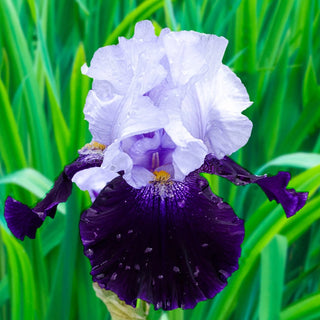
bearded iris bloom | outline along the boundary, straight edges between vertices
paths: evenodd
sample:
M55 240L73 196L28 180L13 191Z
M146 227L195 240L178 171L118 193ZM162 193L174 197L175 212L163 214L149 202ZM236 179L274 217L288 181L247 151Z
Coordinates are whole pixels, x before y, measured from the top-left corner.
M67 200L71 192L72 182L76 183L80 189L89 191L93 205L82 214L80 222L80 234L85 254L89 259L92 267L91 276L100 287L114 292L129 305L135 306L138 298L153 304L156 309L192 308L200 301L213 297L225 287L230 276L237 269L244 235L244 223L236 215L231 207L211 191L207 182L199 173L209 173L223 177L238 185L254 183L260 186L270 200L275 200L282 205L288 218L303 207L307 199L307 194L286 188L290 179L289 172L280 172L275 176L255 176L227 157L246 144L251 134L252 122L241 112L251 105L247 92L240 79L221 61L228 42L225 38L190 31L172 32L166 28L156 37L151 21L143 21L136 24L134 36L130 39L120 38L118 45L103 47L96 52L89 67L84 65L81 71L93 79L93 84L86 101L84 111L93 140L79 151L79 157L72 163L66 166L45 198L32 209L9 196L5 202L5 217L9 228L16 237L23 240L25 236L33 238L47 216L54 217L57 205Z

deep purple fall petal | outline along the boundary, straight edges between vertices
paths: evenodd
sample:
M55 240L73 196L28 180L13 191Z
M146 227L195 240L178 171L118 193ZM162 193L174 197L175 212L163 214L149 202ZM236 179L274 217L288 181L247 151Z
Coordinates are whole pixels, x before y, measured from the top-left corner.
M138 298L153 304L158 309L192 308L200 301L213 297L226 286L228 277L238 268L238 259L241 253L241 245L244 235L243 221L237 218L230 206L211 193L206 182L201 181L202 188L196 179L188 179L185 183L179 182L155 183L141 189L135 189L128 185L122 177L117 177L103 189L91 207L83 213L80 223L80 233L84 248L84 252L91 262L93 280L103 288L113 291L128 304L134 306Z
M297 192L293 189L288 189L286 188L290 180L290 174L287 172L278 172L277 175L268 177L267 175L259 176L254 175L243 168L231 159L227 157L220 159L218 159L212 155L208 155L202 167L198 169L196 173L203 172L215 174L225 178L237 185L245 185L251 183L255 183L260 186L267 196L270 201L275 200L276 202L281 204L288 218L292 216L304 206L308 197L308 192Z
M63 172L57 178L52 188L41 201L36 204L32 209L11 197L8 197L5 203L4 215L10 230L16 237L22 240L27 236L32 239L35 238L36 230L40 227L47 216L54 218L58 204L66 201L70 195L72 190L72 182L71 180L74 174L79 171L90 167L102 165L102 154L94 153L85 155L82 155L73 162L65 167Z
M267 177L260 179L256 182L262 189L266 194L270 201L276 200L276 202L281 204L288 218L292 216L304 206L307 200L308 196L308 192L297 192L293 189L288 189L286 188L290 180L290 174L287 172L278 172L277 176Z
M40 217L36 214L26 205L16 200L9 196L6 200L5 204L4 215L7 222L8 227L16 238L23 240L25 236L27 236L32 239L36 238L35 237L36 230L42 225L43 221Z

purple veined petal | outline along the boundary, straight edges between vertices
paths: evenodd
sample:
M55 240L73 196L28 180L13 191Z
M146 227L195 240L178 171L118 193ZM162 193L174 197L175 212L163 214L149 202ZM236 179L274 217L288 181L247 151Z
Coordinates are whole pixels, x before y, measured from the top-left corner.
M147 185L147 184L154 179L153 171L158 171L165 170L170 174L172 178L175 178L175 174L172 163L172 155L176 147L174 143L163 129L145 134L136 135L123 140L120 145L122 151L128 155L132 161L133 166L129 168L124 166L122 166L125 173L123 176L127 183L136 188L140 188ZM112 152L113 156L116 152Z
M209 191L207 182L199 178L188 178L186 182L168 181L164 183L155 183L140 189L135 189L128 185L122 177L117 177L103 189L91 207L81 215L80 232L85 254L90 260L92 268L91 274L93 278L101 287L114 292L128 304L134 306L138 298L153 304L158 309L170 310L180 307L185 309L194 307L198 302L213 297L226 286L228 277L237 269L244 235L243 221L237 218L231 207Z
M286 188L290 180L290 174L287 172L278 172L277 175L268 177L267 175L261 176L257 176L252 174L228 157L224 157L223 159L218 159L212 155L208 155L202 167L196 172L204 172L218 175L227 179L237 185L245 185L251 183L257 183L265 193L270 201L275 200L276 202L281 204L288 218L292 216L304 206L308 197L308 192L298 192L293 189L288 189Z
M51 190L47 193L45 197L32 208L31 208L9 196L6 200L4 214L8 227L15 236L21 240L23 240L26 235L30 238L35 238L36 230L40 227L47 216L54 218L58 204L66 201L70 195L72 190L72 182L71 180L74 174L79 171L90 167L102 165L102 154L98 153L90 153L92 154L81 155L72 163L66 166L63 171L56 180Z

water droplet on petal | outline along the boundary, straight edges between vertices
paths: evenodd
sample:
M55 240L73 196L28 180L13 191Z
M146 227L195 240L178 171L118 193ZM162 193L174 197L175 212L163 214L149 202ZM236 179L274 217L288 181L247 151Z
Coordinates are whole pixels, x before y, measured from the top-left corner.
M88 248L90 249L88 249L85 251L85 255L88 257L91 257L93 254L94 253L92 249Z
M104 275L106 274L102 273L95 276L95 278L99 280L100 279L104 278L106 276Z
M148 253L152 252L153 248L149 247L147 247L144 252L144 253Z
M158 274L158 279L162 280L164 277L161 273L159 276Z
M173 271L178 273L179 271L180 273L180 268L176 266L174 266L173 269Z
M207 247L208 247L208 243L204 243L200 246L204 248Z
M114 281L115 279L116 281L117 275L117 274L118 273L114 272L111 277L110 280Z
M120 240L121 238L121 234L117 234L116 237L117 240Z
M133 230L131 228L129 231L128 229L128 234L132 234L133 232Z
M219 279L223 282L227 282L227 279L230 275L227 271L220 269L218 272Z
M199 268L197 265L195 268L194 276L197 277L198 277L198 276L200 272Z
M179 200L177 203L180 208L184 208L186 203L185 200L181 199L183 200Z
M140 265L139 264L135 264L134 268L136 268L134 269L139 271L140 269Z
M132 268L128 265L126 265L125 268L125 270L130 270Z

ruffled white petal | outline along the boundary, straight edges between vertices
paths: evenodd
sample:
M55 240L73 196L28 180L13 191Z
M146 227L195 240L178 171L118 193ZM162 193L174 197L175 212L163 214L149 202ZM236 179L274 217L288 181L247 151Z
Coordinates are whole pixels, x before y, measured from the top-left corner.
M252 123L248 118L241 114L242 111L251 105L247 91L239 79L229 68L221 64L220 68L214 72L210 72L193 86L186 91L186 95L182 103L182 107L181 112L184 125L192 135L204 141L210 153L213 153L216 157L221 158L226 155L230 155L246 144L250 136L252 128Z
M172 80L175 85L184 85L193 77L199 78L203 73L207 72L209 68L213 69L220 65L221 63L224 52L227 45L227 41L225 38L212 35L203 34L191 31L181 31L179 32L165 32L159 36L163 42L163 43L170 68Z
M124 178L127 182L129 184L135 188L140 188L147 185L149 183L154 180L154 174L150 171L143 167L139 166L133 166L132 170L124 175Z
M182 96L184 95L184 91L174 90L168 90L163 93L160 103L160 108L166 112L170 122L164 127L166 132L176 146L176 147L172 155L173 160L174 174L175 179L182 180L191 172L198 168L203 164L205 156L208 154L208 150L203 141L191 135L182 122L181 112L180 108Z
M105 170L100 167L92 167L94 168L89 168L78 172L73 176L72 181L77 184L80 189L84 191L89 191L90 197L91 195L91 199L95 193L99 194L101 190L105 187L106 183L114 179L119 175L115 172L109 170Z
M98 80L106 80L110 82L114 88L117 94L126 95L130 90L136 94L144 94L152 88L160 83L166 76L167 72L159 62L164 55L164 50L160 45L158 38L154 33L154 28L150 21L143 21L136 24L134 37L130 39L119 38L119 45L108 46L98 49L92 58L90 67L83 66L82 71L87 75Z
M219 159L234 152L244 145L251 135L252 122L240 113L251 104L246 90L242 83L230 69L222 64L222 59L227 43L226 38L189 31L173 32L164 28L159 37L155 36L152 24L148 21L143 21L136 24L134 36L130 39L119 38L119 45L101 48L96 52L89 67L84 65L81 71L94 79L92 89L88 95L84 113L94 140L108 146L104 154L104 160L101 168L90 171L85 171L76 178L82 187L87 187L91 184L99 188L118 172L123 170L126 181L134 187L139 188L149 183L154 177L152 172L164 168L175 180L183 180L188 174L202 165L206 155L211 152ZM88 174L99 175L99 177L84 178Z
M110 99L100 100L96 91L91 90L88 94L84 110L85 118L89 123L89 128L94 140L106 145L109 145L116 140L122 140L128 137L135 135L154 131L163 127L168 121L166 114L154 105L149 97L145 96L134 96L124 97L116 94L108 96ZM101 82L100 82L100 87L106 84Z
M104 159L101 167L95 167L87 169L80 171L74 175L72 181L76 183L81 190L87 190L90 194L94 193L92 191L99 193L105 185L113 179L118 176L120 171L125 171L130 172L132 168L133 164L131 159L126 153L122 152L121 148L119 143L114 143L106 149L104 155Z

